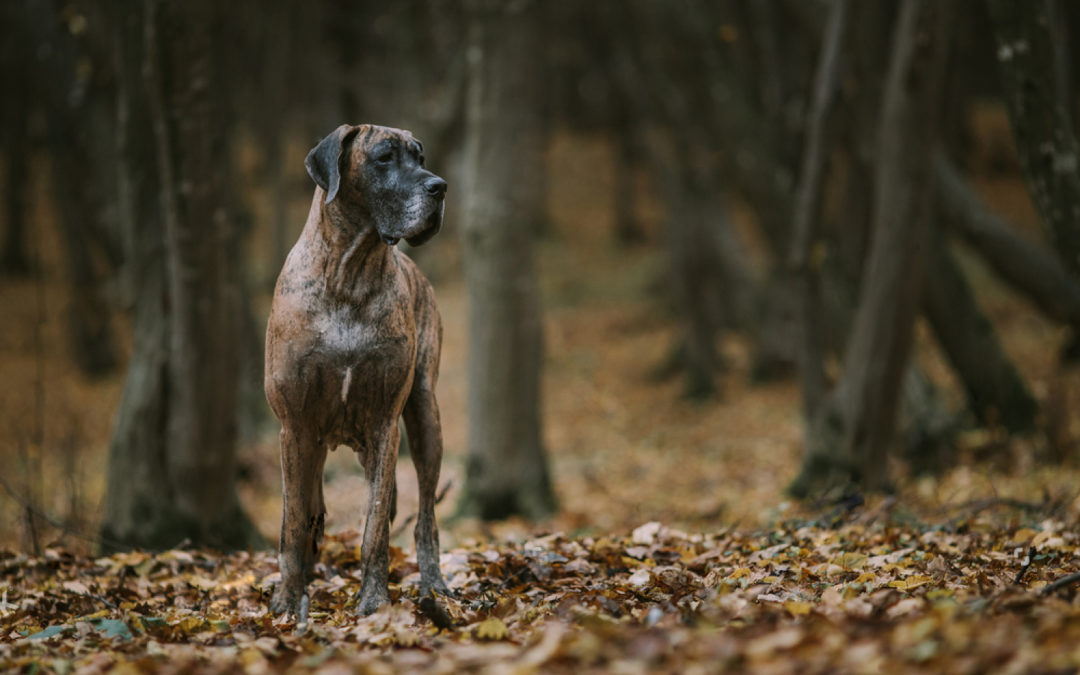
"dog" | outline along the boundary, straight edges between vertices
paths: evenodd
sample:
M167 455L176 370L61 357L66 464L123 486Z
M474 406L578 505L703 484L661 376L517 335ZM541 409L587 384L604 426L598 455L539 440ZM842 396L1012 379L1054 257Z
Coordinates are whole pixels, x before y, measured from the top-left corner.
M423 146L407 131L372 125L341 125L309 152L304 165L317 186L303 232L288 256L277 281L266 335L265 392L271 408L281 424L280 448L283 482L283 517L278 559L282 580L271 597L270 611L306 617L309 599L305 591L319 553L324 529L323 470L328 450L347 444L358 454L371 489L362 546L362 585L357 597L357 612L366 616L388 602L389 528L396 514L396 465L399 442L398 418L403 418L419 485L419 509L414 532L423 595L449 593L439 568L439 546L434 511L442 451L441 425L435 393L443 331L432 288L413 262L394 247L401 238L418 247L441 229L447 182L424 167Z

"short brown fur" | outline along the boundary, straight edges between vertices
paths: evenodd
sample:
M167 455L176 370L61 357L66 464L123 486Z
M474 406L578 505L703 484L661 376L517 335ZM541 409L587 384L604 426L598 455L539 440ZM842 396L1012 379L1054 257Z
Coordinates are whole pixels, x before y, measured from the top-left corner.
M323 469L328 450L346 444L358 453L371 488L362 547L362 581L357 610L366 615L388 602L388 530L396 512L395 472L399 440L398 418L403 417L419 482L420 500L415 536L423 596L432 591L448 592L438 566L438 535L433 512L442 452L441 427L435 396L442 332L432 287L412 262L392 245L401 237L421 243L440 228L446 182L423 168L422 149L408 131L368 125L343 126L322 141L308 156L307 168L317 184L308 219L279 276L267 329L265 383L267 399L282 425L280 437L284 503L279 556L281 583L272 596L271 611L298 614L306 611L306 587L321 545L325 515L322 487Z

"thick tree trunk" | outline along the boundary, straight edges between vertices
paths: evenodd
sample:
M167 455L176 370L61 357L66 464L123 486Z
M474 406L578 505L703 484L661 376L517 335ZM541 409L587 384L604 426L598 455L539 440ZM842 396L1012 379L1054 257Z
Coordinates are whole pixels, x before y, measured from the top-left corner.
M1073 119L1058 87L1057 70L1057 35L1051 23L1051 0L992 0L989 4L994 22L997 51L1006 103L1023 173L1037 210L1054 239L1059 256L1074 277L1080 276L1080 149L1073 127Z
M947 45L949 4L932 0L911 0L903 5L895 36L880 130L872 242L852 336L845 351L843 375L836 389L821 407L810 430L802 472L790 489L796 494L803 495L856 485L865 489L884 489L888 484L886 452L893 439L903 374L906 367L921 288L921 251L925 251L932 203L931 157L941 98L942 68Z
M163 229L160 224L158 174L148 102L141 70L145 58L143 6L137 4L126 10L115 9L111 16L114 33L114 60L118 81L119 211L125 249L126 273L133 300L133 348L123 396L118 409L109 452L105 509L101 533L106 546L126 545L158 549L176 545L187 535L173 512L167 468L168 438L168 348L169 318Z
M136 305L136 344L111 452L107 506L103 532L111 541L154 548L174 545L183 540L224 548L238 548L259 544L258 536L239 506L235 485L239 288L234 270L236 233L221 205L226 203L227 149L216 98L214 3L163 3L147 0L137 21L125 16L121 41L142 40L120 48L127 63L145 63L143 80L125 67L128 179L134 204L129 215L141 218L150 207L142 190L160 190L159 216L134 224L139 252L154 260L135 275L140 284ZM155 168L159 183L150 186L139 174L148 162ZM164 234L155 224L164 219ZM164 255L154 258L164 243Z
M537 3L507 5L489 0L475 0L471 6L469 90L467 94L466 125L467 206L463 232L464 263L469 304L469 433L466 481L460 512L494 520L516 514L534 518L552 513L556 507L541 436L540 412L542 349L542 330L532 225L543 211L543 195L535 173L542 165L542 124L535 98L539 89L536 74L540 45L533 23Z

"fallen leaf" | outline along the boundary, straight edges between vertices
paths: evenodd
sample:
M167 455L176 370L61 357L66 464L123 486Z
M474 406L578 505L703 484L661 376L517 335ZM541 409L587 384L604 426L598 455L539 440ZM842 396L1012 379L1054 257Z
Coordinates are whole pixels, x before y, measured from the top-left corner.
M475 626L473 632L476 638L481 640L492 641L504 640L510 637L509 630L504 622L500 619L496 617L490 617Z

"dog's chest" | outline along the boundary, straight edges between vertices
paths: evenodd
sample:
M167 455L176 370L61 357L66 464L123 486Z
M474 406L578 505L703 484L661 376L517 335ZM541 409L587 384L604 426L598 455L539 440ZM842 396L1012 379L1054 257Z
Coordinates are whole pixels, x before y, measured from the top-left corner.
M392 404L411 380L416 345L415 330L405 315L393 312L358 317L346 308L328 313L315 324L315 352L322 363L322 369L341 385L332 389L340 403L346 406Z

